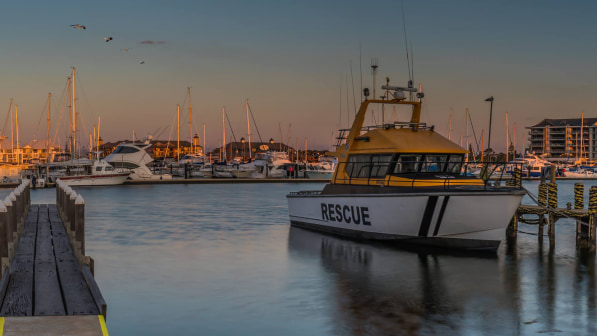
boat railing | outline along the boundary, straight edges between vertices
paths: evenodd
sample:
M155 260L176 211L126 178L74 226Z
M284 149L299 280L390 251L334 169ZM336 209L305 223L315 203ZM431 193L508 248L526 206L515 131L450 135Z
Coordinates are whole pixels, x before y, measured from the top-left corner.
M429 126L425 123L401 122L397 121L392 123L387 123L376 125L370 125L361 127L360 135L364 134L370 131L377 129L383 129L387 130L390 129L394 129L415 128L421 130L427 129L429 130L433 130L435 126ZM338 129L338 135L336 138L336 144L333 146L337 149L342 146L346 144L346 140L351 129Z
M342 177L335 173L332 183L337 184L364 185L414 187L436 187L446 189L467 186L481 186L485 188L500 186L512 188L521 188L521 178L522 164L499 162L472 162L468 163L448 161L433 162L433 166L438 170L429 169L428 163L419 161L408 162L402 161L368 162L347 162L339 162L338 169L347 171ZM415 168L411 170L397 169L410 164ZM399 177L404 178L399 181L391 177ZM474 182L479 180L483 183Z

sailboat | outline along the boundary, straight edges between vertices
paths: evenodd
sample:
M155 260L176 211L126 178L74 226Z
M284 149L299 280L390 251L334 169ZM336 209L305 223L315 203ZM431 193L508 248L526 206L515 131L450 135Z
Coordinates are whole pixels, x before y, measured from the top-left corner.
M87 165L80 168L78 173L73 174L69 167L67 167L66 176L60 176L59 179L70 186L85 186L108 185L118 185L124 183L130 174L130 172L116 172L112 166L104 159L101 159L99 155L99 141L97 145L96 159L91 166ZM71 87L71 113L72 117L71 132L72 130L71 139L71 157L74 158L76 153L76 121L75 98L75 69L73 66L72 71L72 76L70 81ZM98 142L99 140L99 125L98 127Z

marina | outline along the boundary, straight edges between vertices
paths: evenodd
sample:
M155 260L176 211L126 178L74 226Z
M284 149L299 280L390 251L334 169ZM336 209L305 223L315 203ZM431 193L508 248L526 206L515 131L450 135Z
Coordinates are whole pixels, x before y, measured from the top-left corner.
M563 219L556 224L557 243L550 249L548 235L539 245L536 225L519 224L518 238L513 246L505 238L495 254L449 253L425 249L403 249L384 244L366 243L289 226L285 195L304 188L304 184L286 183L247 184L154 184L75 188L86 200L86 253L94 256L96 279L109 306L107 325L111 335L143 334L160 335L165 333L194 334L336 335L387 334L397 330L408 330L414 334L469 333L488 333L499 335L546 333L592 334L596 331L592 318L596 312L595 279L595 254L576 249L575 238L576 225L573 220ZM559 181L559 207L574 201L573 182ZM55 189L38 189L31 192L32 203L51 203L55 197ZM524 186L532 192L538 189L538 181L524 181ZM321 188L324 184L312 184L313 189ZM524 198L523 203L532 204L532 199ZM586 182L585 189L595 184Z
M279 336L597 335L597 123L594 69L594 15L597 3L584 0L565 5L549 2L344 1L311 2L143 2L48 2L34 0L7 4L0 26L3 30L0 144L0 336L239 335Z

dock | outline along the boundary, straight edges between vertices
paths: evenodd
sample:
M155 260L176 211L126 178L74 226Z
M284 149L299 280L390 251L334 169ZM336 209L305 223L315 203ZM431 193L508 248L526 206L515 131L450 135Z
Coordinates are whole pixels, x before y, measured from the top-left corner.
M105 321L107 306L93 276L93 259L85 255L84 232L84 199L62 183L57 184L57 204L31 204L29 196L29 180L25 181L11 193L0 207L0 232L6 232L0 239L0 255L2 259L2 277L0 281L0 335L108 335Z
M556 238L555 231L555 227L558 220L565 218L573 219L576 223L576 244L577 248L595 251L597 244L597 186L592 186L589 191L589 201L588 208L584 208L584 184L580 183L575 183L574 188L574 205L568 203L565 208L560 208L558 204L558 186L555 182L555 173L552 168L551 180L548 184L543 176L538 187L538 196L534 200L537 205L520 205L506 232L509 238L516 238L519 222L534 225L538 225L538 237L541 244L543 240L544 226L547 226L547 232L550 248L554 248ZM530 192L531 198L535 198Z

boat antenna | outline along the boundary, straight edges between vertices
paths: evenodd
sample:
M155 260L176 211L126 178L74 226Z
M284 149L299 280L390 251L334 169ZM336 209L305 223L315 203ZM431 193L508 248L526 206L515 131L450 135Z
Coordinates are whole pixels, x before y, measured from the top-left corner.
M354 114L356 117L356 96L354 90L354 81L352 67L352 60L350 60L350 64L351 78L352 85L353 101Z
M359 41L359 61L360 79L360 92L361 104L363 100L363 88L362 77L363 79L362 70L362 54L361 41Z
M340 83L340 87L339 104L339 127L337 128L341 129L342 127L342 87L343 74L341 73Z
M375 100L376 94L376 71L379 66L377 58L372 58L371 61L371 67L373 75L373 96Z
M408 71L409 77L409 81L408 86L409 88L413 87L413 81L411 69L410 62L408 47L408 43L407 36L405 19L404 10L404 1L402 1L401 3L402 13L403 29L404 35L404 39L406 52Z

